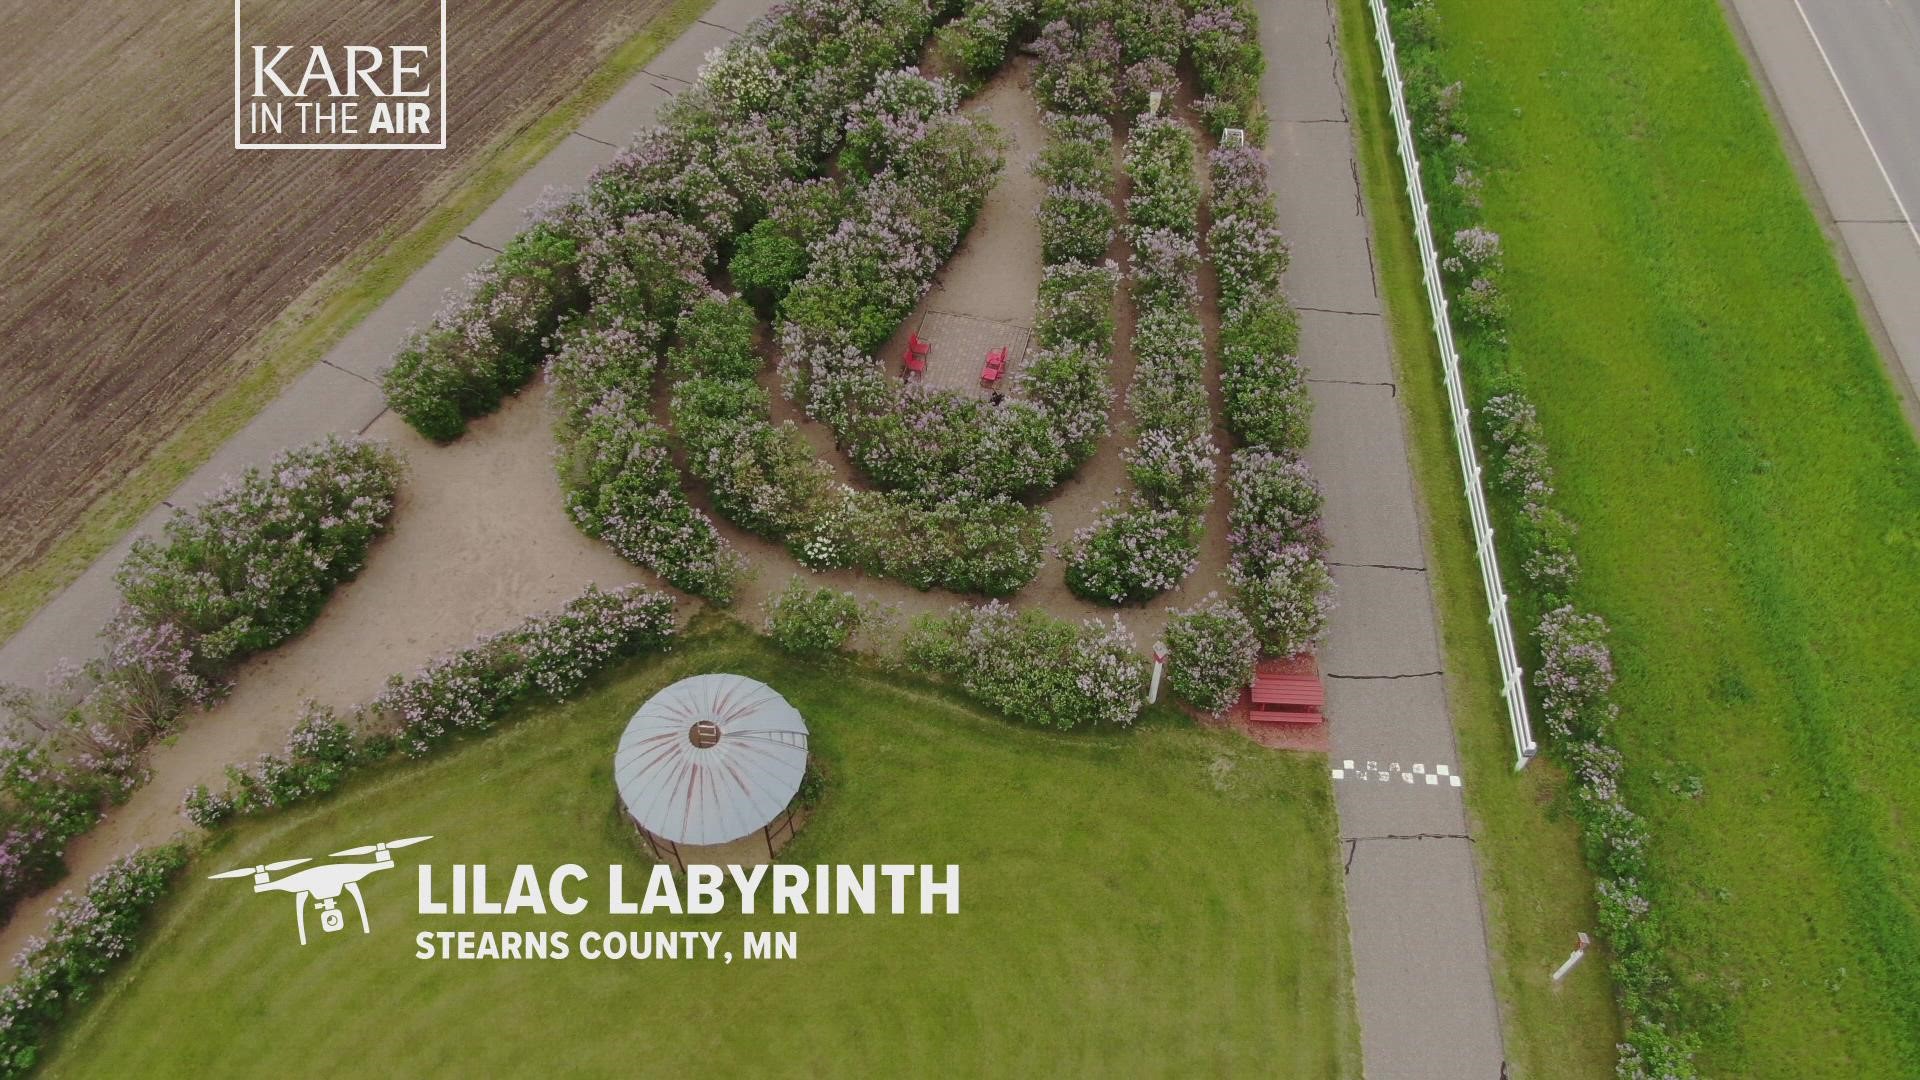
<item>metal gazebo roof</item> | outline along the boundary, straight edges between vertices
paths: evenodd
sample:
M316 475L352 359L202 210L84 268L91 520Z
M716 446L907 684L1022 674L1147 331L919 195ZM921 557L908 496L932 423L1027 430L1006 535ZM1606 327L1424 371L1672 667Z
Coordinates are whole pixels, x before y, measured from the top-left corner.
M808 731L802 716L779 694L759 681L732 674L704 674L681 680L662 689L637 710L621 738L614 765L615 784L628 811L644 830L677 844L716 844L738 839L766 826L785 809L801 784L808 755Z

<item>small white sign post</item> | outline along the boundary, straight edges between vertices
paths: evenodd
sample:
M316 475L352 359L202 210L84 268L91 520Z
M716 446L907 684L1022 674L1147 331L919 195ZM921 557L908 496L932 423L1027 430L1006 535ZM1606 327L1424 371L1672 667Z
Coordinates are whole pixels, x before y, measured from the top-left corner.
M1151 704L1156 702L1164 667L1168 654L1166 645L1161 642L1156 642L1153 647L1153 658L1154 664L1147 698L1147 702Z
M1163 92L1156 90L1150 92L1147 114L1151 116L1157 115L1163 99Z
M1580 931L1577 935L1577 947L1564 963L1552 974L1552 981L1557 983L1572 970L1584 956L1590 945L1590 937L1585 933Z

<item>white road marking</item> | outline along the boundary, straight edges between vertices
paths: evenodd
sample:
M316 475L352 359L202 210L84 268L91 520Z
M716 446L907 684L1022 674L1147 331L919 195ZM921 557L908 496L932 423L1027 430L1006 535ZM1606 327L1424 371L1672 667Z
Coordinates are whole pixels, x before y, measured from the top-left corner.
M1894 201L1916 242L1920 244L1920 226L1908 211L1853 103L1803 5L1800 0L1794 0L1795 6L1826 67L1871 155Z
M1462 778L1446 765L1434 765L1431 772L1425 763L1416 763L1404 768L1400 762L1392 762L1384 769L1378 761L1365 761L1357 769L1352 759L1343 760L1342 767L1330 768L1332 780L1348 780L1389 782L1396 776L1406 785L1415 785L1418 778L1423 778L1426 786L1439 786L1443 776L1447 781L1447 786L1458 788L1462 786Z

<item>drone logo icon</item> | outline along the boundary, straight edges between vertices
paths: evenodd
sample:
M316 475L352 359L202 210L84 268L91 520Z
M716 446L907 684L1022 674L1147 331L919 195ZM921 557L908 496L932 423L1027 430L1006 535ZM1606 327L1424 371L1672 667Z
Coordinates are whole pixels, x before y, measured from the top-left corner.
M322 932L340 932L346 925L344 912L337 905L343 890L356 904L363 933L371 933L364 901L358 882L371 874L395 867L391 851L429 840L432 836L416 836L398 840L355 847L331 853L330 859L355 859L360 856L373 855L375 860L332 863L310 867L278 879L272 877L280 871L312 862L313 858L298 858L231 870L211 875L213 880L252 877L255 893L280 892L295 894L297 926L301 945L307 944L305 917L309 899L319 913Z

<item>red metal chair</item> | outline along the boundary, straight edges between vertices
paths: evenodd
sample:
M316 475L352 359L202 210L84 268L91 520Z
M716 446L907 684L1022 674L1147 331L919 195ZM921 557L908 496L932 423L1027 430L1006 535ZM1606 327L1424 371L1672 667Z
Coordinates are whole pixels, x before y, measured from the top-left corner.
M907 372L924 373L926 366L926 358L930 354L931 344L918 338L916 332L910 332L910 339L902 361Z
M988 351L981 377L983 382L994 384L1004 374L1008 352L1006 346Z

